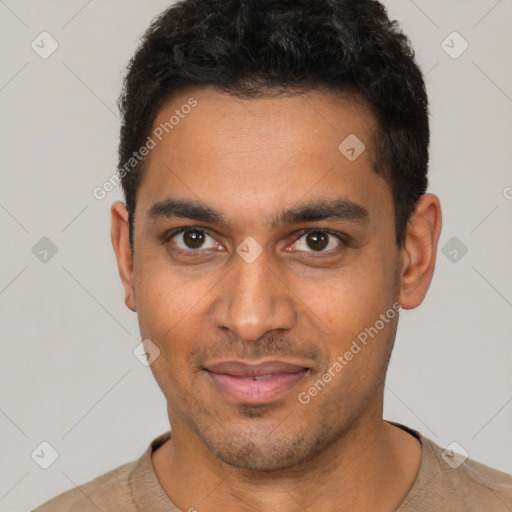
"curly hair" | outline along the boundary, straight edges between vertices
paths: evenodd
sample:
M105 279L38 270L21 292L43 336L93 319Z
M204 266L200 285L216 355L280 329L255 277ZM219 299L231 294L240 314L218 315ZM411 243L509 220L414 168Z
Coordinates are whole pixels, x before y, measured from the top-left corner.
M127 173L120 171L135 151L143 145L162 106L180 88L211 85L230 94L249 97L274 91L276 95L286 89L307 90L324 87L337 91L354 91L370 106L378 125L373 148L375 156L374 171L384 177L390 185L394 203L396 243L403 246L409 218L427 187L429 133L428 102L424 81L408 39L397 24L389 19L385 7L376 0L181 0L168 8L151 23L129 63L118 104L122 117L118 166L129 217L130 242L133 253L133 227L137 191L144 169L145 158Z

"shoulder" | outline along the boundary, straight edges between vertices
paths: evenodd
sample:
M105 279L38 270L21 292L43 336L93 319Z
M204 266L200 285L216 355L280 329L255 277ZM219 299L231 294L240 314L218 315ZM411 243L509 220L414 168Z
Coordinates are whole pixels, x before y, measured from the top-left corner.
M438 461L441 473L441 480L446 489L462 495L471 502L485 504L488 511L501 510L509 510L512 506L512 476L469 458L465 455L461 455L448 448L444 449L428 439L426 443Z
M130 487L130 476L137 462L133 461L104 474L85 484L78 486L65 492L45 503L32 512L97 512L98 510L127 511L135 510L132 499L132 495Z
M399 510L405 512L411 512L427 510L445 510L471 512L484 510L488 512L506 512L512 510L512 476L471 459L450 449L442 448L429 439L420 435L422 446L422 456L418 473L414 485Z
M168 431L153 439L140 458L106 473L83 485L75 485L73 489L69 490L38 507L33 512L133 512L140 510L153 510L157 508L167 507L166 510L177 510L160 485L154 472L152 464L152 453L171 438L171 432Z

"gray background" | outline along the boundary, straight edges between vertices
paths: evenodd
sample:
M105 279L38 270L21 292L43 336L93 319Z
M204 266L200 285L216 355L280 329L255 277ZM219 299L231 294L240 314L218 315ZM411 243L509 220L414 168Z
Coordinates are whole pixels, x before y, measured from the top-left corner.
M110 238L109 205L122 195L117 189L101 201L92 196L93 187L100 186L115 171L119 123L116 105L123 69L150 20L168 5L168 1L26 1L0 0L1 65L0 70L0 177L0 224L2 243L0 274L0 511L26 511L54 495L140 456L152 438L168 429L165 402L150 373L132 354L140 341L136 316L125 307ZM430 190L440 196L444 209L444 224L436 273L427 300L417 310L403 312L387 382L385 417L414 427L443 447L456 440L474 459L512 473L512 347L510 342L512 297L511 177L511 1L387 1L391 16L399 19L412 41L426 77L430 97L432 132ZM30 46L46 30L60 45L50 57L42 59ZM38 445L46 440L59 454L49 469L42 469L30 455L39 446L40 462L52 452ZM57 247L57 254L43 253L41 238L46 237ZM457 31L470 45L457 59L449 55L441 45L453 54L462 50L463 41L450 33Z

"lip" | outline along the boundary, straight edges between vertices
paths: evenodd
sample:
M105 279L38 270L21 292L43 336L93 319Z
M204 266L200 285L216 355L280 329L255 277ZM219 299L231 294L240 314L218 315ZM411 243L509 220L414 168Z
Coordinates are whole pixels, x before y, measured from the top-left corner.
M277 399L298 384L310 371L309 367L299 363L273 360L256 363L240 360L231 360L209 364L204 368L216 387L224 394L237 402L255 404L263 404Z

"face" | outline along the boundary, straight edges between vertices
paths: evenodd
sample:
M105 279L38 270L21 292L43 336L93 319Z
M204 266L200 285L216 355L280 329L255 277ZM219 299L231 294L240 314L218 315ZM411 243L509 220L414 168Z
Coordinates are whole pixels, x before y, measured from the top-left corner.
M174 96L159 113L154 129L181 111L180 119L151 150L144 176L137 194L134 259L125 284L127 305L137 313L143 339L149 339L161 351L150 367L166 398L174 437L199 443L220 460L237 467L265 470L289 467L304 462L335 442L352 424L381 416L382 384L396 330L402 257L395 241L393 204L389 184L373 170L372 139L376 125L372 114L358 98L318 90L294 96L261 97L241 100L212 88L192 89ZM193 108L183 108L193 97L197 103ZM352 134L348 147L338 145Z

